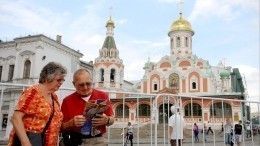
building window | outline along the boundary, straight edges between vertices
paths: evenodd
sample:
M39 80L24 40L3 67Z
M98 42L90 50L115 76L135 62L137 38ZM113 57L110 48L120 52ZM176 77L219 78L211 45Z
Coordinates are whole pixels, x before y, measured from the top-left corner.
M192 76L190 79L190 90L193 91L198 91L198 78L196 76Z
M8 81L11 81L13 79L14 71L14 65L9 65L9 72L8 77Z
M192 89L196 89L196 83L194 82L192 82Z
M156 91L158 90L158 85L156 84L153 85L153 90Z
M136 116L150 116L151 115L150 110L150 105L146 104L141 104L140 103L139 108L138 112L139 110L139 115Z
M174 73L170 75L169 78L169 88L177 90L179 89L179 75L175 73Z
M153 78L152 83L151 81L152 92L158 92L159 90L159 79L157 78Z
M232 109L230 105L231 104L223 103L223 110L222 107L222 102L216 102L218 103L213 103L213 108L211 103L210 111L210 115L213 116L213 115L218 117L222 117L222 116L224 112L224 116L231 116L232 114Z
M178 48L179 47L181 46L181 42L180 37L177 37L177 44L176 42Z
M185 37L185 46L188 47L188 37Z
M173 39L171 39L171 48L173 48L174 44Z
M2 129L5 130L7 126L8 115L7 114L3 114L2 125Z
M119 105L118 105L115 110L115 116L118 117L123 117L123 104ZM125 105L124 108L124 116L127 117L129 116L129 107Z
M110 82L115 82L115 69L111 69L110 76Z
M0 66L0 83L2 79L2 74L3 66Z
M190 104L192 103L190 103L186 105L185 108L185 116L193 116L191 115L196 116L202 116L202 110L200 105L196 103Z
M100 69L100 81L103 82L104 82L104 69Z
M31 63L30 60L26 60L24 64L24 72L23 77L24 79L28 79L30 76Z

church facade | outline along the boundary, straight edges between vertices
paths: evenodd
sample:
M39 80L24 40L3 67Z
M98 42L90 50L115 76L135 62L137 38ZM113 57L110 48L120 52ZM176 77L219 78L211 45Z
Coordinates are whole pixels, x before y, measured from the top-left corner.
M183 18L181 11L178 19L173 22L168 33L170 46L168 54L164 56L157 62L153 62L149 59L144 65L144 76L139 82L135 82L131 87L131 82L126 86L122 87L128 82L123 80L124 74L124 67L122 59L119 56L119 50L116 46L116 42L113 37L114 33L115 23L111 18L106 22L107 34L102 49L99 50L99 55L96 59L93 66L93 80L95 88L107 90L124 92L124 91L147 94L148 98L142 97L138 100L130 94L119 94L111 95L111 99L117 122L130 121L134 123L138 121L159 123L168 118L169 114L168 110L169 106L176 104L180 107L182 115L184 116L185 122L191 125L195 122L200 123L203 121L208 121L216 123L220 126L223 121L227 118L234 118L235 122L246 116L246 112L241 112L246 107L239 102L223 101L220 99L228 99L245 100L244 89L242 78L240 74L239 69L226 66L224 62L220 61L218 65L214 66L210 65L208 61L198 57L192 51L192 39L194 32L189 22ZM175 95L176 99L169 99L166 104L163 97L156 98L154 95L151 101L149 95L170 94ZM217 100L205 99L201 98L209 97ZM153 109L155 103L158 109ZM127 99L124 104L123 98ZM191 100L191 96L196 98ZM224 119L222 117L224 109ZM177 98L179 95L182 98Z

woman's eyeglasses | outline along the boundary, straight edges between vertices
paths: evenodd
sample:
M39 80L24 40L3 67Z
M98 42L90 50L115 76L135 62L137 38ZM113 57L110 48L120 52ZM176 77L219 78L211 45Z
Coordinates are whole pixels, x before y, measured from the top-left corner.
M66 80L64 79L56 79L56 81L60 83L60 82L64 82Z

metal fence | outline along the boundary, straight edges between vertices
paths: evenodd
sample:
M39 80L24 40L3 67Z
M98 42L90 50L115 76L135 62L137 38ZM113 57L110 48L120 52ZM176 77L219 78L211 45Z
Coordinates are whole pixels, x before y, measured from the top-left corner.
M169 109L173 104L180 109L179 113L184 119L184 136L183 145L190 145L194 146L201 145L212 145L214 146L225 145L225 135L222 131L222 124L225 125L227 119L232 120L232 125L237 124L239 120L242 120L243 129L242 136L242 145L247 145L256 146L260 144L260 110L260 102L235 99L218 98L193 96L189 95L163 94L149 94L125 92L106 91L109 95L111 104L115 113L115 123L111 126L107 128L107 132L104 136L107 138L109 145L113 146L120 145L124 145L127 139L124 136L125 130L124 128L128 122L132 122L134 129L134 145L141 145L162 146L170 145L168 134L168 119L172 115ZM12 127L10 120L11 115L21 93L28 85L0 83L1 96L0 99L0 126L1 133L0 138L4 142L8 139L10 131ZM193 128L194 122L198 125L200 130L205 131L203 124L210 124L213 131L212 135L199 133L200 142L195 142ZM60 101L67 95L75 91L73 88L61 88L56 92ZM248 124L250 127L251 136L249 139L247 130ZM206 137L208 141L204 141Z

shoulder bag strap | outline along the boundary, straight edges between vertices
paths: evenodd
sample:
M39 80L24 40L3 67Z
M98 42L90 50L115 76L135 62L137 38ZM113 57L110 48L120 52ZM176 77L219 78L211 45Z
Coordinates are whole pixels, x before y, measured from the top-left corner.
M52 95L51 94L52 99L52 103L53 109L52 107L52 112L47 123L46 124L46 125L43 131L42 132L43 136L44 135L48 128L53 117L54 113L54 100Z

